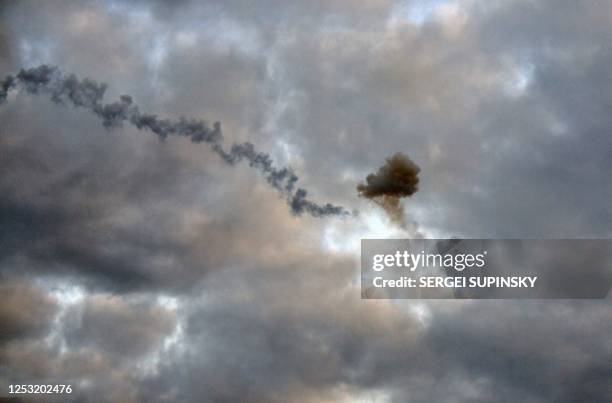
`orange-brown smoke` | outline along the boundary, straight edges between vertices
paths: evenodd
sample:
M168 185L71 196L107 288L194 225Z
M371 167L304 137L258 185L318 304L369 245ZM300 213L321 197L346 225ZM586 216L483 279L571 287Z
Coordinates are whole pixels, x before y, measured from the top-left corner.
M357 190L360 196L373 201L384 209L392 221L403 227L407 227L403 209L400 200L405 197L409 197L415 193L418 189L420 167L413 162L409 157L402 153L397 153L387 159L385 164L375 173L369 174L366 178L365 183L358 183Z

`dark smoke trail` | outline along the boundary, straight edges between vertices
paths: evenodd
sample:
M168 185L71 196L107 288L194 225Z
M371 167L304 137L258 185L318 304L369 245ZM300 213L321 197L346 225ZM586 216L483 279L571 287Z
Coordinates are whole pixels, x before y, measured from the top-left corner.
M335 215L345 216L351 213L342 207L329 204L320 205L308 199L306 189L294 188L298 178L291 168L276 168L268 154L257 151L252 143L233 144L228 152L223 147L223 139L220 122L215 122L211 129L205 121L181 118L177 120L159 118L155 115L141 112L130 96L124 95L116 102L105 104L103 100L107 84L96 82L87 78L80 80L73 74L65 75L55 66L42 65L31 69L21 69L16 76L7 76L0 84L0 104L6 100L8 93L11 89L21 89L30 94L48 94L54 103L71 105L88 109L100 118L104 127L110 129L127 122L140 129L147 129L159 136L162 140L171 135L188 137L194 143L207 143L227 164L234 165L243 160L263 174L269 184L280 192L286 199L293 213L297 215L305 212L317 217Z
M358 184L357 189L360 196L373 201L382 207L387 213L392 220L404 228L407 226L403 209L400 202L401 198L408 197L414 194L418 189L419 180L418 176L420 169L410 158L400 152L385 160L386 162L376 173L370 174L366 177L366 182Z

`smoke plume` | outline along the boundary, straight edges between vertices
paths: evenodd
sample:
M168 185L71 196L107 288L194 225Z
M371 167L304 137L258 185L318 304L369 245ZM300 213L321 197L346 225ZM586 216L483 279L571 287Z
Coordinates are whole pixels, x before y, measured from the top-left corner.
M358 183L357 190L360 196L373 201L384 209L392 221L405 228L407 225L403 209L400 201L403 198L412 196L418 189L419 180L418 175L421 169L409 157L402 153L397 153L386 160L386 163L375 173L369 174L366 178L365 183Z
M142 130L149 130L163 140L169 136L185 136L195 143L205 143L228 164L234 165L243 160L262 174L270 185L279 191L286 200L294 214L299 215L305 212L316 217L349 215L348 211L342 207L329 204L321 205L307 198L307 193L305 189L295 187L298 178L291 168L277 168L268 154L257 151L254 145L249 142L232 145L228 151L224 148L221 124L216 121L211 128L204 120L181 118L177 120L159 118L155 115L141 112L130 95L122 95L118 101L104 104L103 100L107 85L87 78L80 80L73 74L64 74L55 66L42 65L31 69L22 69L14 76L8 75L0 84L0 104L6 101L9 90L18 89L31 94L42 94L49 95L52 101L58 104L67 105L87 109L100 118L104 127L110 129L127 122Z

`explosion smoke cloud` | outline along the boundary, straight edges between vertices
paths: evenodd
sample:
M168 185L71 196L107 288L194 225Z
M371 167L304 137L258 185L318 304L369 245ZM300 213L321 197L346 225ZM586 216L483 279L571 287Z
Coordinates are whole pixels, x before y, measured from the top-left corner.
M360 196L373 201L384 209L392 221L403 227L406 227L405 215L400 202L402 198L409 197L413 195L418 189L420 167L407 156L402 153L397 153L387 159L385 164L375 173L369 174L366 178L365 183L358 183L357 190Z
M9 91L13 89L20 89L30 94L48 94L55 103L88 109L100 118L104 127L110 129L127 122L142 130L148 130L156 134L162 140L171 135L188 137L194 143L208 143L211 149L230 165L234 165L243 160L263 174L269 184L280 192L285 198L293 213L297 215L305 212L316 217L349 215L348 211L342 207L328 203L322 205L308 199L306 189L295 187L298 178L290 167L277 168L268 154L257 151L254 145L249 142L231 145L229 152L224 149L222 132L220 122L215 122L212 128L203 120L181 118L177 120L159 118L155 115L141 112L130 95L122 95L116 103L102 103L107 85L87 78L80 80L73 74L64 74L55 66L42 65L31 69L21 69L16 76L10 75L0 82L0 104L6 101Z

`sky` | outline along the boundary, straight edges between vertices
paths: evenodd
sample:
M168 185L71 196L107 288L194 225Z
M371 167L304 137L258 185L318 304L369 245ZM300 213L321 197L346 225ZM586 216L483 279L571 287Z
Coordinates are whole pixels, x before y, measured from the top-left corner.
M53 102L49 98L12 90L0 108L0 381L3 390L12 381L72 382L75 401L244 402L603 402L612 400L612 312L608 301L437 301L361 300L359 281L359 241L363 238L425 237L504 238L612 238L612 69L612 5L593 1L460 0L438 1L344 0L180 1L26 1L0 3L0 77L43 64L56 65L65 73L106 83L107 103L129 94L142 111L170 119L189 118L222 123L224 146L248 141L280 167L291 166L313 203L338 205L359 215L317 217L294 213L281 193L245 161L231 166L206 145L175 136L164 139L128 124L107 129L91 111ZM399 228L375 204L357 196L356 185L395 152L403 152L419 165L419 191L403 202L407 227Z

